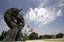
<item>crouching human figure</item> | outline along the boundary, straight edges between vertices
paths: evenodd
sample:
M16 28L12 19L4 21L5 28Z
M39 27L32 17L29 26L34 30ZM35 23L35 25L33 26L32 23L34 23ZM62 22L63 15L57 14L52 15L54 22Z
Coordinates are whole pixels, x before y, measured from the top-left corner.
M23 16L18 12L22 11L16 8L11 8L7 10L4 15L4 19L6 23L10 29L11 30L7 31L6 37L2 40L4 41L19 41L23 40L23 37L22 30L25 24Z

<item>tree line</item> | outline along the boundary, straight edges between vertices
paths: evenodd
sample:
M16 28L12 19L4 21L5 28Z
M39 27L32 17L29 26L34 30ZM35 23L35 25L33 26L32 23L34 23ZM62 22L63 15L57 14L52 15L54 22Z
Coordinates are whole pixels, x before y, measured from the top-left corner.
M37 36L39 35L35 32L33 32L29 35L26 34L24 37L25 40L31 40L42 39L50 39L54 38L52 39L59 38L63 38L64 36L64 34L63 33L59 33L55 35L43 35ZM0 41L4 39L6 36L6 32L4 30L0 36Z

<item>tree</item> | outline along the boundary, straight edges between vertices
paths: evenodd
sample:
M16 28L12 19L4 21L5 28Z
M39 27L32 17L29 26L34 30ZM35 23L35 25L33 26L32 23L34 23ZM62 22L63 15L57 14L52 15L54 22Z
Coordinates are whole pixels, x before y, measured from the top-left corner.
M38 34L34 32L33 32L27 37L31 40L38 39Z
M51 37L51 35L42 35L44 36L39 36L39 39L50 39Z
M56 38L63 38L63 33L58 33L56 36Z

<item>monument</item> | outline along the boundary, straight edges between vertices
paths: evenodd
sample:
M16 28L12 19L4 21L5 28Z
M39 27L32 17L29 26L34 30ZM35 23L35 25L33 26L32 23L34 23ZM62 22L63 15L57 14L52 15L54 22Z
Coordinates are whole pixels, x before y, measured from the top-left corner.
M24 20L23 15L18 12L22 11L22 9L20 10L16 8L11 8L7 10L4 15L4 19L6 23L10 29L11 30L7 31L6 36L3 40L4 41L19 41L23 40L23 37L22 30L25 24Z

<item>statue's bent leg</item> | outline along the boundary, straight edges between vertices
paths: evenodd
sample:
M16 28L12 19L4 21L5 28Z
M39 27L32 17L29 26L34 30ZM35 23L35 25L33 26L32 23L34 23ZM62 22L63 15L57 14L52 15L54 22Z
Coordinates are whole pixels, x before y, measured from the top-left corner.
M20 27L19 29L15 40L18 41L23 41L23 35Z
M14 29L9 30L6 35L6 37L2 40L5 41L15 41L15 39L19 29L17 28L12 28Z

